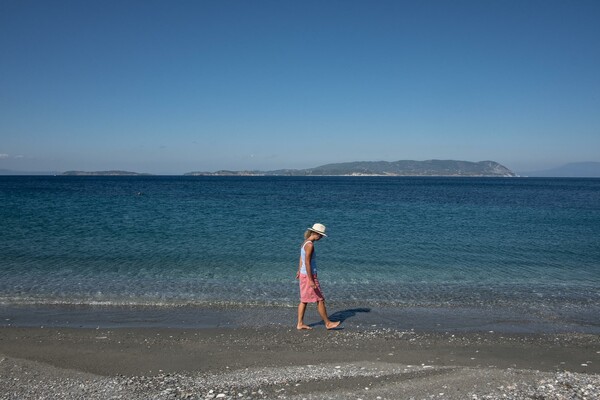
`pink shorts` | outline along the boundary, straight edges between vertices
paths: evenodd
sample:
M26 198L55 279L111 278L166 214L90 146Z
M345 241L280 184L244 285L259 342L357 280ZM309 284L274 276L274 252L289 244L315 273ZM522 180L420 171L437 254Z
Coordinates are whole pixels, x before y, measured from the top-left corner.
M308 276L304 274L300 274L299 278L300 292L300 301L303 303L312 303L325 300L321 290L320 285L318 280L316 276L313 277L313 280L316 285L316 289L311 287L309 281Z

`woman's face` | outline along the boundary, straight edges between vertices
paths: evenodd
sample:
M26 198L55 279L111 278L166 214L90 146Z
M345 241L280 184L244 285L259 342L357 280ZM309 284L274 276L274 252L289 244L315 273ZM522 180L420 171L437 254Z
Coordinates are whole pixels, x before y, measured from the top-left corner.
M315 232L313 232L313 240L316 241L320 240L322 237L323 236Z

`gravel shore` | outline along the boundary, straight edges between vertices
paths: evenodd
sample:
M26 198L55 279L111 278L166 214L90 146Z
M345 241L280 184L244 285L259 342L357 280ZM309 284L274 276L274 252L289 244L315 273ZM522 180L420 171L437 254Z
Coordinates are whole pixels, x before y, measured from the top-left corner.
M193 330L147 329L80 329L0 328L0 399L313 399L600 399L600 339L594 335L502 335L491 332L464 334L433 334L396 331L388 329L298 332L294 329L211 329Z

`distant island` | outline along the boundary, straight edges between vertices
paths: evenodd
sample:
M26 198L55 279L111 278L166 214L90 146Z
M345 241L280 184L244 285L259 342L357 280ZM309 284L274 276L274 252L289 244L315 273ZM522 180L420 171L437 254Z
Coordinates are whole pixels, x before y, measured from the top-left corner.
M431 160L423 161L401 160L396 162L378 161L364 161L328 164L314 168L306 169L286 169L270 171L236 171L222 170L214 172L191 172L183 175L190 176L435 176L476 177L514 177L519 176L502 165L493 161L486 161L474 162L450 160Z
M66 171L60 175L73 176L148 176L152 174L115 170L111 170L109 171L91 171L93 172L85 171Z

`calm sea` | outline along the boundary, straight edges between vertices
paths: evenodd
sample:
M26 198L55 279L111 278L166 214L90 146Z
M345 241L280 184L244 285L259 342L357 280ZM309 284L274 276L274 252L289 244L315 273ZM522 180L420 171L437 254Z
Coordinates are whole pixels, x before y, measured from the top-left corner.
M6 321L15 320L15 309L36 310L57 306L96 309L127 307L245 308L249 306L294 307L299 295L295 278L303 231L317 221L326 225L329 237L317 243L320 279L330 304L350 310L434 310L441 315L495 312L506 320L526 315L547 323L600 332L600 179L324 177L18 177L0 176L0 302Z

